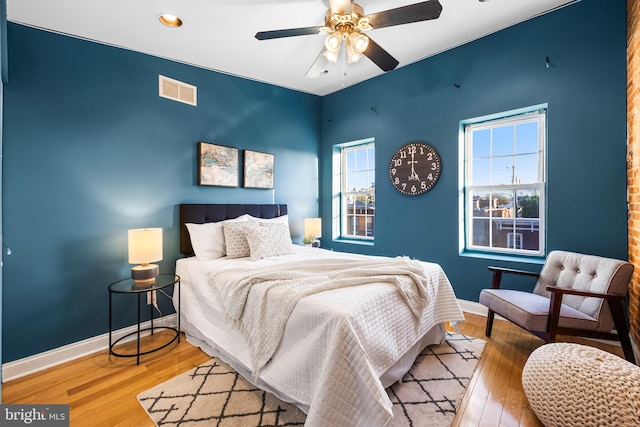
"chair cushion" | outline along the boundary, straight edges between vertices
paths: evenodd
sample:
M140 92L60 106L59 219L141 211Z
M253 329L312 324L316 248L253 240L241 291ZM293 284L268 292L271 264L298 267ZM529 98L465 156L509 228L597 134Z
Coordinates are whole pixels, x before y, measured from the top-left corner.
M546 289L547 286L554 286L599 292L606 292L621 295L625 295L633 270L633 265L625 261L564 251L551 251L541 271L540 276L533 292L549 298L550 294ZM563 304L570 306L594 318L599 318L602 309L605 316L602 320L607 323L609 330L614 326L607 306L603 299L569 295L563 295Z
M491 310L530 331L546 332L550 301L547 297L527 292L507 289L485 289L480 292L479 302ZM561 327L600 330L597 320L569 306L561 304L559 326Z
M524 366L522 376L522 385L531 407L540 420L546 427L621 426L640 426L640 368L617 356L599 349L572 343L552 343L540 347L531 354Z

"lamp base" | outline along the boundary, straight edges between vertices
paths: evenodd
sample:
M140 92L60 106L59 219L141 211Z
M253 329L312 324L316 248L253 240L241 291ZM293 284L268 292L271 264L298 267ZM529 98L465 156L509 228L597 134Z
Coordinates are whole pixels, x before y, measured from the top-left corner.
M159 274L159 266L155 264L144 264L142 265L136 266L131 269L131 278L135 280L136 284L147 284L153 284Z

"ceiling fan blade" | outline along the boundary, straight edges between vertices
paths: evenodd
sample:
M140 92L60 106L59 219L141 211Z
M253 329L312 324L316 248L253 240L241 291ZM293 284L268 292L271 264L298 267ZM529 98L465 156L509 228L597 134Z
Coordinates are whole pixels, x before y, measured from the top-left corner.
M324 27L321 26L315 27L308 27L289 29L266 31L256 33L255 38L259 40L266 40L271 39L305 35L311 35L320 33L320 29Z
M352 4L351 0L329 0L330 9L332 14L347 15L351 13L351 4Z
M307 78L315 78L323 74L328 61L324 54L326 52L326 48L323 49L318 56L307 72L306 75Z
M371 25L374 29L422 21L436 19L441 15L442 7L438 0L430 0L424 2L413 4L368 15Z
M386 72L394 69L398 66L399 62L385 50L379 45L375 42L369 37L369 41L368 45L366 49L363 53L373 62L381 69Z

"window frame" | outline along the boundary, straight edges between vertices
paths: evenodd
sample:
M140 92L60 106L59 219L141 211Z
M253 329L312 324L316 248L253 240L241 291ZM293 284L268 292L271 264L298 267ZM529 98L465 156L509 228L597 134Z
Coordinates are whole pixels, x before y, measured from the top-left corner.
M364 169L372 173L375 179L375 138L367 138L361 140L340 144L334 146L334 152L333 173L334 177L333 184L333 211L332 232L334 240L358 243L373 244L375 237L375 180L373 190L367 191L350 191L346 188L347 182L347 167L346 154L353 151L372 148L374 149L374 155L373 170L369 169ZM347 198L352 195L363 195L372 196L374 209L372 215L365 213L365 223L368 217L372 217L372 236L365 236L352 234L348 234L348 215L349 217Z
M546 193L547 181L546 177L547 163L547 104L492 115L460 122L461 161L460 176L461 180L460 191L460 250L461 254L479 253L487 256L498 255L537 257L544 257L546 253ZM538 156L538 167L536 181L531 183L489 184L473 185L473 143L472 132L480 130L493 129L505 126L523 124L529 122L538 122L538 144L536 152ZM473 239L474 216L473 211L473 195L482 192L512 192L516 195L518 191L533 191L539 196L538 205L538 250L497 247L492 243L492 233L489 233L489 242L487 246L474 244ZM516 224L518 218L514 216L511 233L517 233L521 231ZM492 160L500 157L491 153L488 158ZM493 165L489 170L493 173ZM497 218L490 215L489 218Z

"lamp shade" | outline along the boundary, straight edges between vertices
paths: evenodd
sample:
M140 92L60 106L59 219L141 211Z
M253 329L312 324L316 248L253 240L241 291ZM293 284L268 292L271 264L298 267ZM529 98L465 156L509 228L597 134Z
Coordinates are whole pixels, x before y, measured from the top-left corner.
M315 238L320 238L322 233L321 218L305 218L304 223L304 236L311 236Z
M162 260L163 258L162 228L146 228L142 229L133 229L128 231L128 251L129 263L134 264L144 264Z

